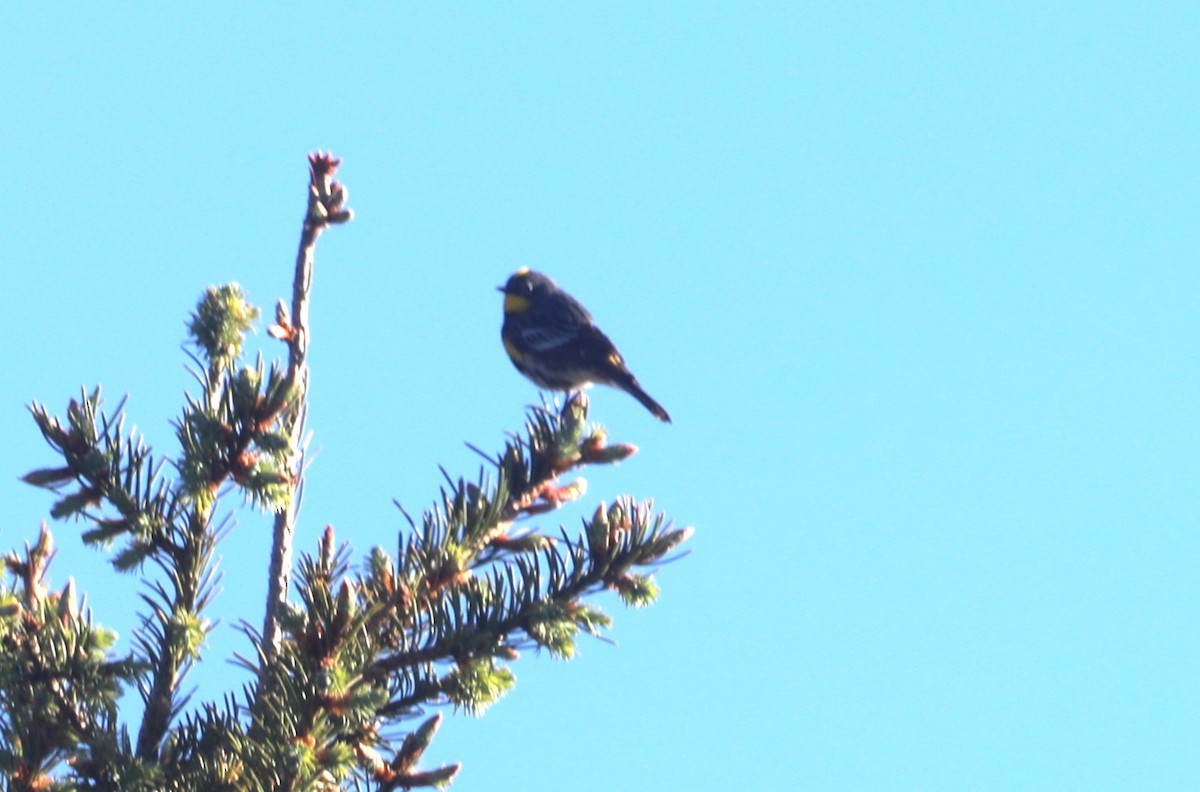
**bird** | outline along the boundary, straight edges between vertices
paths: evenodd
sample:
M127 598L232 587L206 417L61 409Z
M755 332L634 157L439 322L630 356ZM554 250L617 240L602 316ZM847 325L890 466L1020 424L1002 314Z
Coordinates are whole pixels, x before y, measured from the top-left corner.
M581 304L546 275L528 268L521 268L511 275L504 286L496 287L504 294L501 336L505 350L517 369L541 389L572 392L596 383L608 385L629 393L660 420L670 423L671 419L666 410L643 389L610 339L596 326L591 315Z

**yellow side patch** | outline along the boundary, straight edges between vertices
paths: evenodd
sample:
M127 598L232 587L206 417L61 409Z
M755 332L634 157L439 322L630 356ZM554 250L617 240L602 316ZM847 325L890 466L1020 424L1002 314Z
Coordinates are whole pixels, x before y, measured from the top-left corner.
M519 362L523 359L522 355L513 343L507 338L502 338L503 344L510 358L515 361Z
M504 313L521 313L527 311L530 306L530 301L526 298L522 296L510 294L506 294L504 300L503 307Z

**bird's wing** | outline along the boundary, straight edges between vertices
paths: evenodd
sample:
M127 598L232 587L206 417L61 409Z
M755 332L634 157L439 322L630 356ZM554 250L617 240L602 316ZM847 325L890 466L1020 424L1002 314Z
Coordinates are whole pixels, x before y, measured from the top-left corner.
M572 326L550 325L538 325L540 326L523 329L520 333L522 340L527 346L536 351L543 352L558 348L575 340L578 336L578 327Z

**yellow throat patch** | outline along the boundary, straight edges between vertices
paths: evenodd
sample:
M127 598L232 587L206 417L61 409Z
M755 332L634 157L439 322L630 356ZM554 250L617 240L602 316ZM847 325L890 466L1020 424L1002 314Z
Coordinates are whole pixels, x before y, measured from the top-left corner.
M530 306L530 301L526 297L510 294L506 294L504 300L503 307L504 313L522 313L528 310Z

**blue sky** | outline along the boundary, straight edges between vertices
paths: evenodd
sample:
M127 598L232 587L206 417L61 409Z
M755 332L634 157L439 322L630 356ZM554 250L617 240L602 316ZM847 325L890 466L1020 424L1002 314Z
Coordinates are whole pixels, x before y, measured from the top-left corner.
M648 611L614 609L616 646L589 641L571 664L529 655L517 663L518 688L480 719L451 718L431 750L431 761L464 761L455 789L1196 789L1200 784L1198 401L1200 12L1188 4L1020 3L997 4L671 3L280 6L130 4L103 11L66 3L11 11L0 31L0 143L10 160L0 276L3 547L19 547L48 515L51 500L16 477L53 461L23 406L38 399L60 412L77 389L101 383L161 452L173 452L172 420L190 383L181 351L185 318L206 285L237 280L265 310L287 293L304 198L306 151L333 149L357 219L321 239L313 299L312 448L299 546L310 549L327 522L361 554L406 527L390 501L423 510L448 471L474 476L479 462L463 443L498 449L537 394L502 355L498 284L521 265L544 270L586 303L675 422L664 426L618 391L594 391L593 416L642 453L615 469L592 472L586 501L538 524L571 526L599 500L633 493L697 529L689 557L660 571L663 599ZM247 649L232 625L259 618L269 523L246 513L223 548L224 593L199 696L213 699L243 680L222 658ZM76 524L57 525L56 581L73 574L102 621L128 635L138 588L80 545Z

